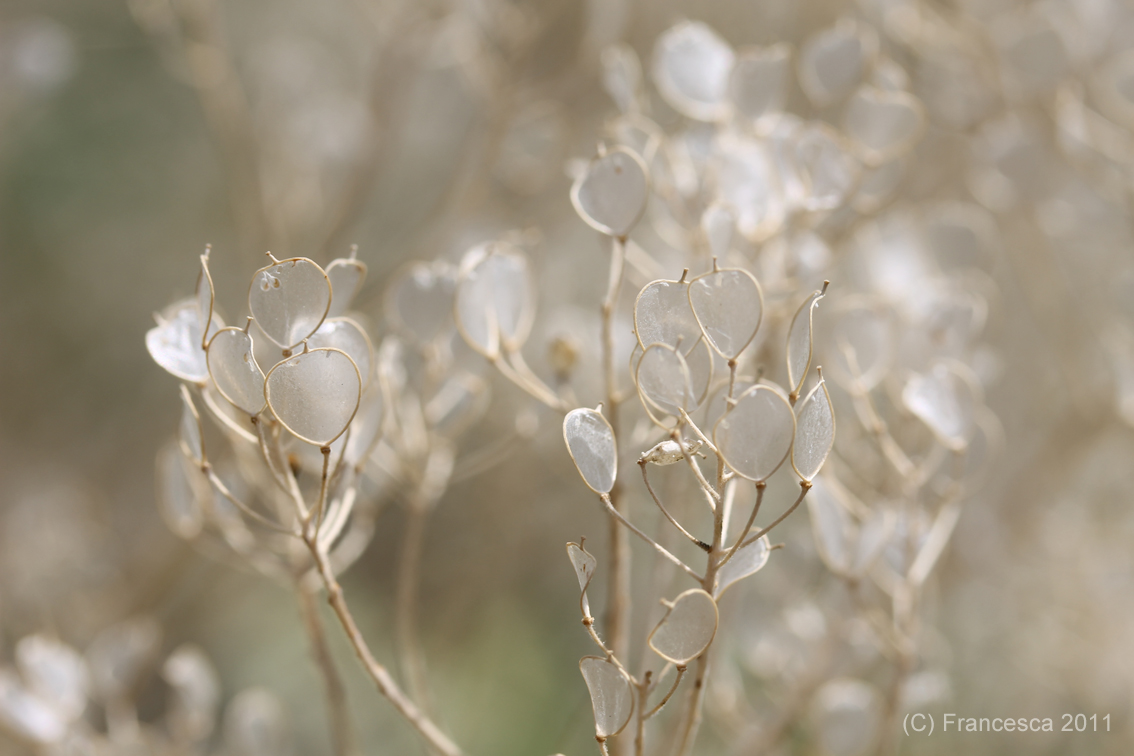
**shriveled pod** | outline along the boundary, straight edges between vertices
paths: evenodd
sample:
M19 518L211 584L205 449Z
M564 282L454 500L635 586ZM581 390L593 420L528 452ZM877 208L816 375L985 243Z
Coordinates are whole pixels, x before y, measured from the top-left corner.
M510 244L497 241L477 246L466 253L461 263L454 301L454 314L458 330L470 347L492 360L501 353L518 350L529 335L534 314L534 297L527 258L519 249Z
M200 257L201 268L197 283L196 296L198 315L198 324L201 334L201 349L206 348L215 305L215 290L208 264L211 247L206 245L206 250Z
M763 312L763 297L760 285L752 274L742 269L734 268L716 269L714 263L714 270L695 278L688 287L689 303L702 332L710 345L726 360L735 360L754 338L759 328Z
M352 247L351 257L333 259L325 271L331 287L331 302L327 314L328 318L338 317L348 310L354 298L361 288L367 273L367 265L355 258L357 247Z
M825 296L827 286L825 282L822 290L816 291L805 300L795 314L790 325L786 349L787 372L790 392L789 397L793 403L798 397L804 381L809 370L813 354L814 337L813 314L820 300Z
M590 616L589 602L586 595L586 591L592 579L597 566L597 561L594 556L585 550L582 545L569 542L566 547L567 553L577 577L580 588L580 606L583 616Z
M701 655L710 645L716 633L719 617L716 603L712 596L702 589L689 589L667 604L667 612L647 637L649 646L664 659L677 665L684 665Z
M571 456L585 483L597 493L606 494L613 488L617 473L617 457L616 440L610 423L599 411L586 408L579 408L567 413L563 423L564 438Z
M807 396L796 408L796 431L792 448L792 464L797 474L802 480L810 482L818 474L833 446L835 430L835 419L831 400L824 380L820 377L819 381Z
M637 366L636 381L640 395L647 406L669 415L678 416L684 411L689 411L694 407L696 402L693 392L691 375L688 364L678 349L665 344L653 344L646 348Z
M742 579L756 573L767 564L771 551L771 544L769 539L766 535L739 548L730 560L721 568L717 574L715 596L718 600L730 586Z
M364 389L368 386L372 376L373 354L373 346L365 330L354 319L347 317L327 318L314 334L307 339L307 343L310 348L333 348L344 352L350 356L357 366Z
M591 700L595 723L596 738L604 739L616 735L622 731L630 721L634 706L634 697L631 682L617 665L601 657L585 656L580 660L579 667L588 688Z
M845 97L864 79L873 64L877 51L878 39L870 28L845 18L834 25L817 33L807 40L801 50L798 63L798 74L801 87L812 102L821 107L828 105Z
M196 299L186 299L169 306L160 314L154 315L158 325L148 331L145 338L146 347L154 361L165 370L181 380L201 384L208 380L208 371L205 352L202 346L203 334L199 317L199 306ZM211 337L217 327L224 327L219 317L214 315L211 322L214 327L204 334Z
M318 329L327 315L331 302L332 288L327 275L321 267L308 258L292 258L282 261L276 261L253 274L248 300L250 312L263 333L283 350L293 349Z
M719 420L714 428L714 442L730 468L743 477L757 482L765 480L775 472L787 457L791 449L795 432L795 416L786 398L778 391L766 385L758 384L745 391Z
M601 153L592 160L576 180L571 189L571 200L577 212L586 223L602 233L615 238L625 238L639 220L645 210L650 191L648 169L640 156L627 147L617 147Z
M729 91L735 117L752 125L758 134L766 133L772 122L784 109L790 66L791 46L785 43L779 43L766 48L755 47L742 49L730 76Z
M413 262L397 272L386 289L384 302L387 319L394 328L418 344L432 343L450 334L454 326L453 304L457 282L457 271L453 266L442 261L428 262Z
M655 44L652 66L653 80L659 92L669 105L682 114L699 121L719 121L729 115L729 77L735 63L736 55L729 44L703 22L681 21L662 34Z
M634 326L638 341L643 350L652 344L659 343L675 347L681 343L683 353L689 353L701 336L701 328L690 305L688 289L690 284L683 280L655 280L643 287L636 299L634 309Z
M919 100L911 94L901 91L885 91L868 85L856 91L847 104L843 119L843 129L854 145L861 160L869 166L877 166L895 158L908 151L920 137L924 129L926 120L924 108Z
M207 351L207 364L214 384L222 396L249 416L256 416L264 409L264 374L255 358L252 338L244 329L226 328L217 332L210 340Z
M339 349L322 348L308 351L282 361L267 374L265 381L265 400L275 416L296 437L308 443L321 447L328 446L346 431L354 417L360 404L362 385L358 369L351 357Z
M952 450L963 450L972 434L977 408L980 404L979 385L975 378L963 371L958 363L936 363L927 374L915 374L907 381L902 393L902 404L912 413L924 422L944 446Z

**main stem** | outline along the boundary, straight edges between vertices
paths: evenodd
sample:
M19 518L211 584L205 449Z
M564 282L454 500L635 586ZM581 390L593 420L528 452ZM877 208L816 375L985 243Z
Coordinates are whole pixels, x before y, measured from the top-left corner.
M344 686L335 664L328 645L323 624L319 616L315 592L307 582L299 578L296 588L301 614L311 647L313 658L322 678L326 695L332 745L335 756L355 756L358 752Z
M628 534L615 518L609 518L610 557L606 612L606 629L611 649L619 659L628 658L629 646L630 576L630 548ZM617 374L614 353L613 321L623 275L626 242L624 238L615 238L613 244L607 294L602 304L602 354L605 388L605 404L615 440L615 454L617 459L618 451L619 425ZM618 479L609 493L613 508L624 515L625 504Z
M402 691L386 668L375 659L359 629L350 611L341 588L330 566L328 559L319 546L314 533L305 533L304 540L313 558L328 595L328 600L364 668L376 685L379 691L421 736L429 745L444 756L463 756L462 750Z

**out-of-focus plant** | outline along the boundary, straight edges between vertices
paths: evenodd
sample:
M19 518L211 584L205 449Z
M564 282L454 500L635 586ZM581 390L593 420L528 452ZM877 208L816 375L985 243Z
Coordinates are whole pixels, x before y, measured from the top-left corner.
M0 726L47 756L70 754L224 754L228 756L284 756L291 751L285 711L275 696L261 688L248 688L236 694L224 708L220 738L216 737L222 698L218 674L204 651L188 643L178 647L162 660L162 631L156 620L142 616L102 630L84 654L45 633L23 637L15 646L15 668L0 668ZM166 707L159 719L140 719L139 702L156 683L165 689ZM91 711L99 711L102 726L93 725Z

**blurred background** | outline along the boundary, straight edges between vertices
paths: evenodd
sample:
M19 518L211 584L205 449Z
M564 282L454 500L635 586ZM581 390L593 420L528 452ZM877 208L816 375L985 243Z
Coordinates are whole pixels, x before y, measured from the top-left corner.
M934 657L945 676L928 695L934 709L971 716L1054 717L1057 732L900 740L902 753L1119 754L1133 748L1134 474L1134 279L1129 202L1134 153L1126 123L1134 99L1125 56L1134 37L1134 11L1120 0L976 0L542 1L282 0L5 0L0 15L0 662L7 667L20 637L45 632L83 650L107 627L144 614L161 623L165 653L191 640L216 664L225 700L248 686L264 686L282 698L297 754L330 754L319 680L311 665L294 595L260 576L207 558L169 532L155 505L154 457L179 417L175 380L154 365L143 345L155 311L195 290L199 253L210 242L218 299L236 313L265 251L325 262L356 244L370 272L358 308L380 323L384 282L408 259L457 258L468 245L513 228L535 229L532 255L542 291L539 318L594 317L604 289L605 248L570 208L571 160L590 156L615 105L602 87L601 50L618 41L635 48L647 69L656 37L683 16L706 22L734 46L801 42L846 15L864 19L898 40L943 19L974 59L891 49L929 113L929 127L910 159L926 169L896 191L902 202L964 201L982 206L994 229L985 273L993 288L986 334L991 362L985 400L1004 426L1004 444L984 487L969 498L933 586ZM473 754L593 753L590 705L576 662L590 648L578 625L577 592L562 546L585 533L600 541L607 527L563 451L557 416L542 413L535 436L489 473L452 486L431 519L422 570L420 626L440 719ZM342 581L372 647L391 665L392 605L402 512L388 506L371 547ZM817 563L807 516L801 512L786 523L784 560L773 559L746 596L752 617L789 610L804 629L812 589L787 574ZM366 753L414 754L422 749L357 667L336 626L329 627ZM502 384L483 426L461 443L473 447L512 421L517 401ZM1111 715L1111 733L1060 733L1064 714ZM1079 87L1109 121L1067 116L1066 93ZM143 720L160 716L165 693L155 681L138 702ZM0 754L35 752L0 730ZM819 753L813 740L796 738L783 752ZM709 735L698 752L728 753L728 744ZM543 365L550 326L530 347ZM1107 82L1127 100L1106 110ZM955 90L973 95L958 114Z

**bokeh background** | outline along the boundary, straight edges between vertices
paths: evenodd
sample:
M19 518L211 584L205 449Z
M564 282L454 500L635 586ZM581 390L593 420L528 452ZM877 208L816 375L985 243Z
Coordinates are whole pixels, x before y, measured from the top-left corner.
M311 667L293 595L265 579L203 557L168 532L155 507L154 454L177 423L176 382L151 362L142 342L153 312L194 289L199 251L210 242L219 299L235 311L265 251L326 261L356 243L370 271L360 308L380 321L382 284L405 260L456 257L469 244L510 228L540 228L535 257L548 311L569 303L594 313L603 292L604 249L570 209L567 159L589 156L612 104L600 85L599 50L625 40L647 61L655 36L684 15L707 22L734 45L800 41L842 16L916 3L661 1L446 2L253 0L5 0L0 13L0 665L23 635L47 631L82 649L105 627L140 614L160 620L166 650L192 640L218 667L226 694L254 684L269 687L286 703L297 754L329 754L318 678ZM998 376L986 399L1005 427L1005 445L985 488L969 500L934 587L939 650L950 678L940 710L975 716L1030 716L1111 714L1111 734L1003 734L901 741L902 753L1128 753L1134 688L1133 432L1134 352L1129 341L1134 262L1127 195L1101 192L1060 156L1049 96L1019 106L1033 138L1004 159L1006 174L1028 197L994 208L998 240L989 276L998 290L988 328ZM562 450L557 418L546 413L535 437L490 473L453 486L432 518L423 569L421 627L441 720L476 754L591 753L590 704L575 665L589 645L578 627L577 596L562 544L606 527ZM372 646L390 662L391 608L401 513L388 507L373 544L343 582ZM1054 23L1064 13L1119 19L1107 26L1107 54L1120 55L1134 35L1131 12L1122 2L941 2L922 4L944 15L970 13L976 24ZM937 165L937 181L902 188L904 199L974 199L965 178L980 120L962 127L931 129L914 159ZM367 754L420 752L411 734L372 689L331 627ZM797 556L771 563L761 578L815 557L802 511L782 536ZM464 442L473 447L510 421L514 409L503 386L483 428ZM1067 46L1066 64L1052 78L1089 81L1094 69ZM940 83L911 61L915 91L926 100ZM766 597L770 612L807 603L806 586L796 595ZM156 683L141 711L161 711L162 690ZM0 733L0 754L32 753Z

